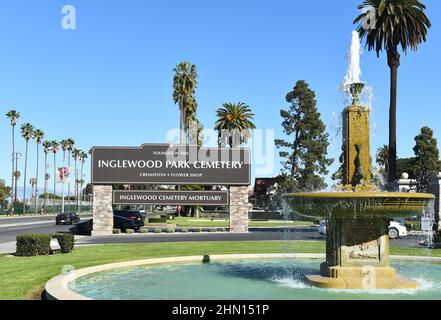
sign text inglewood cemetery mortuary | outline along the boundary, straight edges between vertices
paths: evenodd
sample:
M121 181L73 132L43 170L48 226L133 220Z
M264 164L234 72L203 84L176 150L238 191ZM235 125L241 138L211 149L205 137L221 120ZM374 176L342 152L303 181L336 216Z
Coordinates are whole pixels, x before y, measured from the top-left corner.
M144 145L139 148L127 147L95 147L92 151L92 183L96 185L121 184L179 185L215 185L246 186L250 185L251 174L250 153L248 149L236 149L202 148L194 146L172 145Z

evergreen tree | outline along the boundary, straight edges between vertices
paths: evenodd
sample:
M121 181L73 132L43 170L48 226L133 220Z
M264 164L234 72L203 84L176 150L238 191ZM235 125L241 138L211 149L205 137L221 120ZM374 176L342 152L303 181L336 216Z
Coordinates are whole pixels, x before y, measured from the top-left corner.
M414 150L416 156L417 164L417 175L416 188L418 192L428 192L430 185L430 179L432 174L438 170L439 156L440 156L438 147L437 146L437 141L433 135L433 130L427 127L423 127L420 132L420 134L415 137L416 144L413 150Z
M322 175L328 174L327 167L332 164L333 160L326 157L329 144L325 126L321 119L321 114L317 111L315 96L315 92L311 90L306 82L302 80L297 82L293 90L287 94L286 101L291 104L289 110L281 110L281 115L283 119L282 126L286 135L292 139L288 140L275 140L277 148L285 150L280 152L280 156L285 159L282 163L283 167L281 176L282 180L281 185L286 191L299 192L303 191L308 192L320 190L327 186Z

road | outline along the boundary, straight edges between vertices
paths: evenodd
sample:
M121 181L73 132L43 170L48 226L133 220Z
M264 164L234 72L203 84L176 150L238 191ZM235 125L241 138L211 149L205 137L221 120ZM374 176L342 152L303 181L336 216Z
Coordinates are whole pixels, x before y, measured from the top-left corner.
M261 229L251 229L251 233L243 234L219 233L199 233L177 234L150 234L120 235L94 238L92 237L82 237L77 239L77 245L125 244L128 243L150 243L173 242L221 241L258 241L285 240L322 241L326 238L319 234L315 228L307 227L296 227L289 230ZM56 226L54 222L54 216L46 217L27 217L5 218L0 218L0 253L8 252L13 246L17 234L32 233L50 234L50 233L67 231L71 226ZM419 243L427 238L423 236L410 236L405 238L391 241L391 246L408 247L419 247ZM83 219L88 219L89 215L83 217Z

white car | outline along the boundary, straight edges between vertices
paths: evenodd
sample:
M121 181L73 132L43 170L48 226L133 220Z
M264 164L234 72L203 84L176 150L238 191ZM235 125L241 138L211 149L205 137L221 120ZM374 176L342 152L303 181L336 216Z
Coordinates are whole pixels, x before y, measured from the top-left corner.
M392 221L389 226L389 230L388 234L390 239L397 239L401 237L404 237L408 235L407 229L404 224L396 221Z
M389 230L388 234L390 239L397 239L401 237L404 237L408 235L407 229L402 223L394 221L392 221L389 226ZM318 229L319 234L324 235L326 235L327 225L326 221L321 221L319 226Z

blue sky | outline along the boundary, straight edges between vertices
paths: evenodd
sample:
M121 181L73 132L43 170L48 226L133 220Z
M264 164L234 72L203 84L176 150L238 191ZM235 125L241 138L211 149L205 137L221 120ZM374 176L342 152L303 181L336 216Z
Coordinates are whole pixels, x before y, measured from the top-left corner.
M285 96L298 80L306 80L316 92L319 110L331 136L330 156L337 159L340 152L340 142L335 117L344 107L342 94L338 89L347 68L346 54L354 27L351 22L358 13L357 6L362 0L325 1L269 0L178 1L105 0L0 0L0 110L3 114L11 108L21 111L20 123L29 122L45 131L47 139L56 140L73 137L80 148L87 150L94 145L135 145L166 142L166 131L178 127L179 113L171 98L172 90L173 66L187 59L198 66L199 88L197 93L199 117L205 127L212 128L215 121L215 110L227 101L241 101L250 105L255 113L255 121L258 129L276 129L276 138L282 138L280 109L287 107ZM412 156L413 139L423 125L433 127L437 138L441 139L441 103L439 98L441 62L439 56L441 45L441 1L425 0L433 24L428 41L416 52L403 56L399 77L398 121L398 156ZM374 52L364 52L362 59L363 80L374 88L375 100L372 118L374 130L372 149L387 143L389 92L389 75L385 54L378 59ZM0 122L2 149L0 160L0 178L10 180L10 126L4 117ZM77 8L77 31L67 31L61 28L61 8L69 3ZM19 138L18 149L24 152L24 143ZM30 159L34 158L35 148L31 146ZM277 164L272 174L276 175L281 167ZM338 166L337 160L331 169L331 174ZM34 163L30 163L29 170L34 173Z

